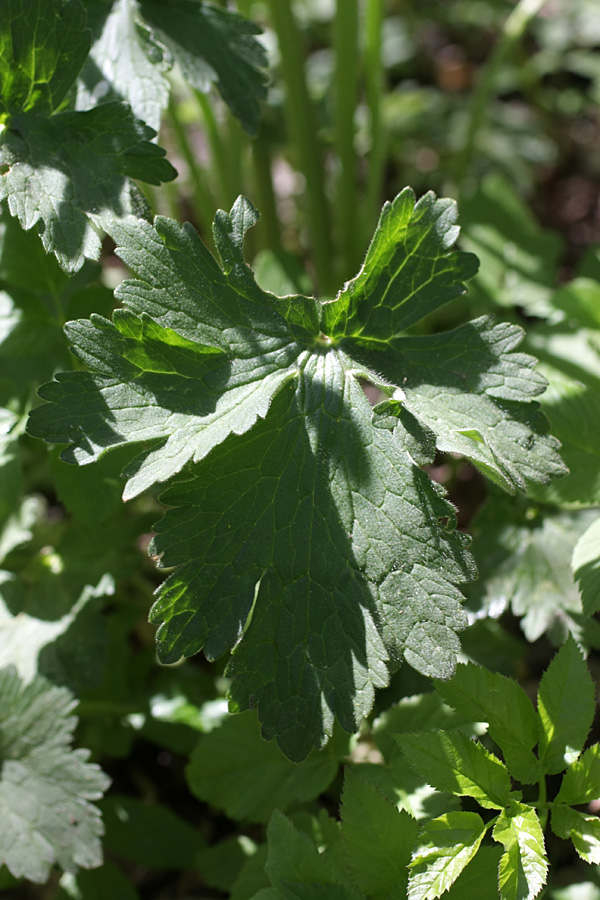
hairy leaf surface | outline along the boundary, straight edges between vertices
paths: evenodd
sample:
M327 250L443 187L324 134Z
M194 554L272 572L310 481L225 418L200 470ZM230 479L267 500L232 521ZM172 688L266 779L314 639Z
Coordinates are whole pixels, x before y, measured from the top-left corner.
M93 371L62 374L40 393L51 403L33 411L31 433L69 445L62 458L82 464L94 461L111 447L138 444L141 452L127 467L126 499L187 469L185 477L166 491L162 499L171 508L158 526L152 549L163 567L176 568L161 588L151 618L159 624L159 654L168 663L202 650L212 659L233 649L231 705L235 711L257 705L265 738L276 736L285 753L298 760L330 735L335 715L350 732L371 708L374 691L404 659L427 676L451 676L465 619L457 586L475 572L450 504L415 463L420 445L459 448L512 491L530 477L544 481L563 471L554 440L545 434L532 398L544 388L530 358L514 352L519 330L481 320L444 335L415 339L404 329L465 290L462 280L475 270L474 258L449 250L457 234L454 205L427 195L417 203L408 188L385 208L363 268L332 302L322 303L303 296L279 298L260 289L243 259L243 236L258 217L250 203L240 197L229 214L217 213L214 232L223 267L219 267L192 229L159 217L155 224L118 222L108 225L136 279L124 282L116 292L123 306L110 321L98 316L66 326L74 351ZM371 409L360 384L364 379L378 385L390 398L385 416ZM471 411L456 418L457 406Z
M45 882L54 863L69 871L75 871L79 865L88 868L100 865L102 858L100 839L102 828L99 812L89 801L99 799L108 784L108 779L97 766L87 762L88 750L70 750L69 746L76 721L70 714L76 702L66 689L53 687L40 676L25 687L13 668L0 669L0 759L2 766L0 781L0 860L13 875L41 883Z
M94 217L103 214L129 216L141 206L129 178L136 178L155 184L175 178L176 172L164 158L164 151L150 141L156 132L132 116L128 105L115 101L84 111L60 110L61 101L75 80L89 47L89 32L82 27L86 16L78 0L10 0L9 13L0 23L0 101L6 123L0 138L0 166L6 169L0 179L0 197L25 230L38 226L45 249L54 253L63 268L70 272L80 269L86 258L97 259L101 245Z

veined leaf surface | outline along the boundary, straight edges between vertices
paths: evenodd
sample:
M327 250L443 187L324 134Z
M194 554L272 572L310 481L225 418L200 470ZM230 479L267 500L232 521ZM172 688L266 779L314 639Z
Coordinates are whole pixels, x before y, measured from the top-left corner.
M457 585L475 574L464 536L455 530L454 509L417 465L433 446L462 451L511 491L530 478L544 482L564 470L533 399L545 387L528 356L513 352L521 331L483 319L444 335L414 338L404 333L414 322L465 291L463 281L477 269L475 257L450 250L457 235L455 205L428 194L417 203L408 188L385 208L363 268L333 301L323 303L303 296L278 298L259 289L243 258L243 236L258 217L250 203L240 197L229 214L217 213L214 234L224 268L220 268L191 228L159 217L155 223L106 223L136 277L117 289L122 306L110 321L97 316L67 326L73 350L93 371L62 374L40 393L52 403L33 411L30 433L69 445L62 458L82 464L94 461L110 447L139 443L142 451L127 469L126 499L187 469L185 478L162 495L170 509L158 527L152 550L163 567L178 567L161 588L151 618L159 624L159 655L167 663L203 650L211 660L231 649L231 708L237 711L258 705L264 738L276 737L284 752L297 761L329 737L335 716L351 732L372 707L374 691L404 659L425 674L446 679L452 674L465 621ZM360 384L365 380L378 385L389 398L385 411L371 409Z

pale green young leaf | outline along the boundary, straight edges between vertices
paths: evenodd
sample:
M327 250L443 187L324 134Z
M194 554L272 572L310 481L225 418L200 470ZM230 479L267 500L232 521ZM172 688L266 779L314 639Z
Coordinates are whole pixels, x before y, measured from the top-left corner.
M79 0L3 0L0 27L0 122L20 112L34 111L42 115L54 112L60 105L86 59L90 45L90 33L86 28L85 12Z
M101 842L102 826L98 809L89 801L98 800L108 785L108 779L96 764L87 763L88 751L69 749L76 720L70 714L76 702L68 690L52 686L39 676L26 686L11 667L0 670L0 821L0 860L14 876L41 883L46 881L54 863L67 871L98 866L102 860Z
M356 885L374 900L385 900L393 890L400 896L404 896L408 875L408 865L417 831L417 824L406 812L398 810L375 786L346 770L340 809L344 844L346 848L348 863Z
M485 832L485 826L480 816L470 812L455 811L446 814L425 824L421 831L410 862L410 874L408 890L408 900L435 900L449 889L478 851Z
M62 455L67 461L92 462L110 447L140 445L142 452L128 467L127 498L196 464L163 498L171 508L157 528L152 550L162 566L178 568L162 586L154 610L161 659L168 663L203 649L211 660L236 647L229 668L233 711L258 706L264 738L276 737L285 753L298 760L328 739L335 717L351 732L371 709L375 687L388 683L389 671L405 660L424 674L447 679L453 672L465 618L457 585L474 574L464 536L456 532L454 510L413 461L393 429L373 427L373 413L360 384L365 379L381 385L392 395L405 381L399 369L392 384L385 372L385 359L406 358L416 386L435 353L411 352L411 339L396 331L465 290L460 280L473 271L473 261L448 250L456 236L453 205L429 196L417 207L409 190L385 210L369 256L352 292L348 286L331 304L300 296L279 298L260 289L243 259L243 237L258 216L249 202L240 197L229 215L218 212L213 233L224 268L220 268L191 228L158 217L155 224L105 221L136 278L121 285L117 293L123 305L111 322L98 317L68 325L74 352L94 371L67 373L41 391L52 402L31 413L30 432L51 441L72 444ZM460 397L487 396L507 433L517 428L514 464L525 479L539 450L549 463L535 462L544 480L562 467L552 443L545 435L519 431L543 382L532 376L531 359L512 352L518 337L515 331L480 323L447 336L447 347L431 338L441 360L458 353L476 366ZM456 380L456 372L441 364L436 375Z
M477 665L470 663L458 666L455 674L449 682L437 682L436 689L443 699L460 713L474 721L488 721L490 735L503 751L506 764L512 776L525 783L532 783L538 780L541 774L539 763L532 750L538 741L537 721L533 705L525 692L516 681Z
M559 792L556 798L556 804L561 803L575 805L585 804L600 798L600 745L596 743L584 751L580 757L570 764L564 775Z
M249 711L238 716L225 719L220 726L200 738L192 754L186 772L187 780L191 790L198 798L226 812L231 818L267 823L274 809L284 812L293 804L311 801L327 788L337 773L339 765L336 748L340 758L346 751L345 743L333 740L325 751L316 751L299 765L292 764L274 743L266 743L261 737L256 713Z
M591 615L600 610L600 518L596 518L579 539L573 551L572 565L574 575L580 586L584 614Z
M587 862L596 865L600 864L600 819L594 815L587 815L570 807L557 804L553 806L551 817L551 826L555 834L562 838L571 840L579 856Z
M411 767L438 790L473 797L485 808L502 808L508 803L511 787L510 776L503 763L481 745L458 731L450 732L439 731L400 735L396 738Z
M570 636L554 657L542 677L538 693L538 715L540 732L539 757L544 769L551 774L560 772L577 759L582 751L592 723L595 711L595 693L594 684L584 659L574 640Z
M498 878L501 900L533 900L539 893L547 880L548 866L542 829L537 814L533 808L516 801L511 801L510 809L502 811L493 829L493 838L504 846L505 851L501 858L498 871Z

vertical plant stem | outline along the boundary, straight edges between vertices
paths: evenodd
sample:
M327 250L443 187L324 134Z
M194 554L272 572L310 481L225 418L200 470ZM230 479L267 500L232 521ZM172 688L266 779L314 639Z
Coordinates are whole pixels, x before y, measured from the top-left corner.
M505 21L503 32L481 74L472 98L468 127L463 147L456 160L454 171L454 180L457 191L461 189L475 149L477 138L485 116L486 109L492 96L497 74L501 65L514 46L522 37L528 25L547 0L520 0Z
M322 152L317 138L314 111L310 101L304 74L304 62L300 39L291 8L292 0L268 0L272 23L278 39L282 73L286 89L287 124L299 167L305 177L313 260L319 288L325 294L335 289L330 224L331 217L324 189Z
M260 209L262 230L264 238L263 244L277 254L281 251L281 238L276 206L276 201L271 172L271 154L267 141L259 134L251 144L254 181L257 191L257 203Z
M215 204L205 183L205 175L198 163L194 150L190 142L188 131L182 122L179 114L178 105L171 92L168 111L169 122L183 157L188 167L192 188L192 205L199 224L205 233L210 235L210 229L215 210Z
M356 261L357 235L356 230L357 188L356 160L354 144L358 67L358 0L338 0L333 30L333 39L335 55L335 142L339 163L339 170L336 187L336 206L337 230L340 239L343 277L348 278L352 276Z
M366 211L362 241L366 244L373 232L379 214L384 171L386 138L381 115L381 99L383 92L383 70L381 53L383 16L383 0L367 0L366 17L365 74L367 99L370 117L371 146L370 151L366 195Z
M548 816L548 810L545 806L547 799L547 790L545 777L543 777L538 784L539 789L538 796L538 802L539 806L538 808L540 823L543 832L546 828Z
M212 167L218 187L218 205L228 209L231 203L235 199L237 186L231 183L228 167L228 154L220 132L220 127L215 116L212 105L206 95L199 91L194 91L201 111L211 152Z

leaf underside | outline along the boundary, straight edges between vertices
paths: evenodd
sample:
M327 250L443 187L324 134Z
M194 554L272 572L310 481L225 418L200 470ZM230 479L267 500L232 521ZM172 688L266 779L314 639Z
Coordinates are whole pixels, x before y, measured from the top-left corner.
M150 550L165 568L177 567L160 589L151 619L158 624L158 653L167 663L203 650L210 660L230 650L231 708L237 711L258 705L264 738L275 737L286 754L297 761L329 737L335 716L351 732L371 709L374 691L404 659L424 674L447 679L453 672L465 618L457 585L475 574L464 536L455 530L455 510L417 464L431 454L432 444L464 453L510 492L531 479L546 482L564 469L533 398L545 388L529 357L514 350L522 335L518 328L481 319L441 336L411 338L404 330L465 290L463 283L476 269L474 257L450 250L457 235L455 205L428 194L417 203L408 188L385 208L363 267L331 303L298 296L279 298L260 290L243 259L243 235L258 217L250 203L240 197L229 214L218 212L214 232L223 267L219 267L190 227L158 217L155 223L105 223L137 279L124 282L116 293L123 306L110 321L97 316L67 325L73 350L92 371L63 374L40 392L49 403L32 412L30 433L69 446L62 455L67 462L91 463L110 447L138 444L140 452L127 469L126 499L186 471L161 497L169 507ZM361 388L365 379L379 386L390 402L372 410Z

